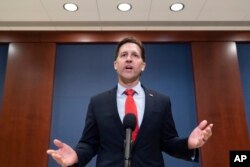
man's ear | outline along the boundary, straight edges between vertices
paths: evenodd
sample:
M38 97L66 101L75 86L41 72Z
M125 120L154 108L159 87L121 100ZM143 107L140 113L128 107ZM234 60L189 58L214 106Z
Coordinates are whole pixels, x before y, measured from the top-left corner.
M114 60L114 69L117 70L116 60L115 62Z
M146 63L144 62L142 67L141 70L142 71L144 71L146 67Z

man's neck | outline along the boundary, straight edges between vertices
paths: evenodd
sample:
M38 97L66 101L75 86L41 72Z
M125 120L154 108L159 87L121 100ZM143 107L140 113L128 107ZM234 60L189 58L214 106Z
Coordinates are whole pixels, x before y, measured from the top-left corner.
M124 87L127 88L132 88L136 86L139 82L139 80L137 80L133 82L127 82L127 83L119 81L119 84Z

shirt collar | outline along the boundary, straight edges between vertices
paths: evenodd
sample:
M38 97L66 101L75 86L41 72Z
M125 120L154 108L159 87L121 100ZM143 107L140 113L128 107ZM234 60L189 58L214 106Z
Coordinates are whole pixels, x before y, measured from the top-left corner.
M135 94L139 94L140 95L143 88L142 87L140 81L136 84L138 85L135 85L135 86L130 89L132 89L137 93ZM118 95L123 95L125 90L128 89L122 86L122 85L118 83L117 92Z

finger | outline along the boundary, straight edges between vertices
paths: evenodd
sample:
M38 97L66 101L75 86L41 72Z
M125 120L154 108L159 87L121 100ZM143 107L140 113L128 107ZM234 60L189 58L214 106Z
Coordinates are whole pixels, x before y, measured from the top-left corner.
M209 128L208 126L204 132L203 131L204 136L204 140L207 141L212 135L212 130L210 125Z
M206 128L209 128L211 130L213 128L213 124L209 124Z
M213 124L210 124L209 127L208 125L204 131L206 135L210 137L212 134L212 130Z
M205 141L209 139L211 135L212 135L210 130L208 129L207 129L203 131L203 140L205 140Z
M46 154L53 155L51 154L56 153L56 150L54 150L50 149L46 151L48 153Z
M59 140L58 139L54 139L54 141L53 141L56 146L60 148L63 147L63 142L62 142Z
M206 126L208 122L206 121L208 120L204 120L198 125L199 129L203 130Z
M208 131L203 131L203 140L207 140L210 136L210 132Z

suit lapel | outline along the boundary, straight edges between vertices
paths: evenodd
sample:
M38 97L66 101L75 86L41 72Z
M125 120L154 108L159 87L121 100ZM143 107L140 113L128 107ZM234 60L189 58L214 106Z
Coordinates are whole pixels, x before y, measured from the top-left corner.
M150 114L152 107L153 109L154 101L154 94L149 90L147 90L144 86L143 88L145 92L145 108L143 118L137 138L134 144L140 143L140 140L143 139L143 135L147 133L143 133L146 131L147 127L146 127L148 123L149 123L151 118L150 119L149 112Z
M111 101L110 102L111 106L110 111L114 121L117 126L115 126L119 129L117 130L121 132L120 133L123 137L125 136L124 133L123 125L120 119L120 117L118 113L117 102L117 96L116 98L117 91L117 87L116 87L109 91L111 98L110 97Z

